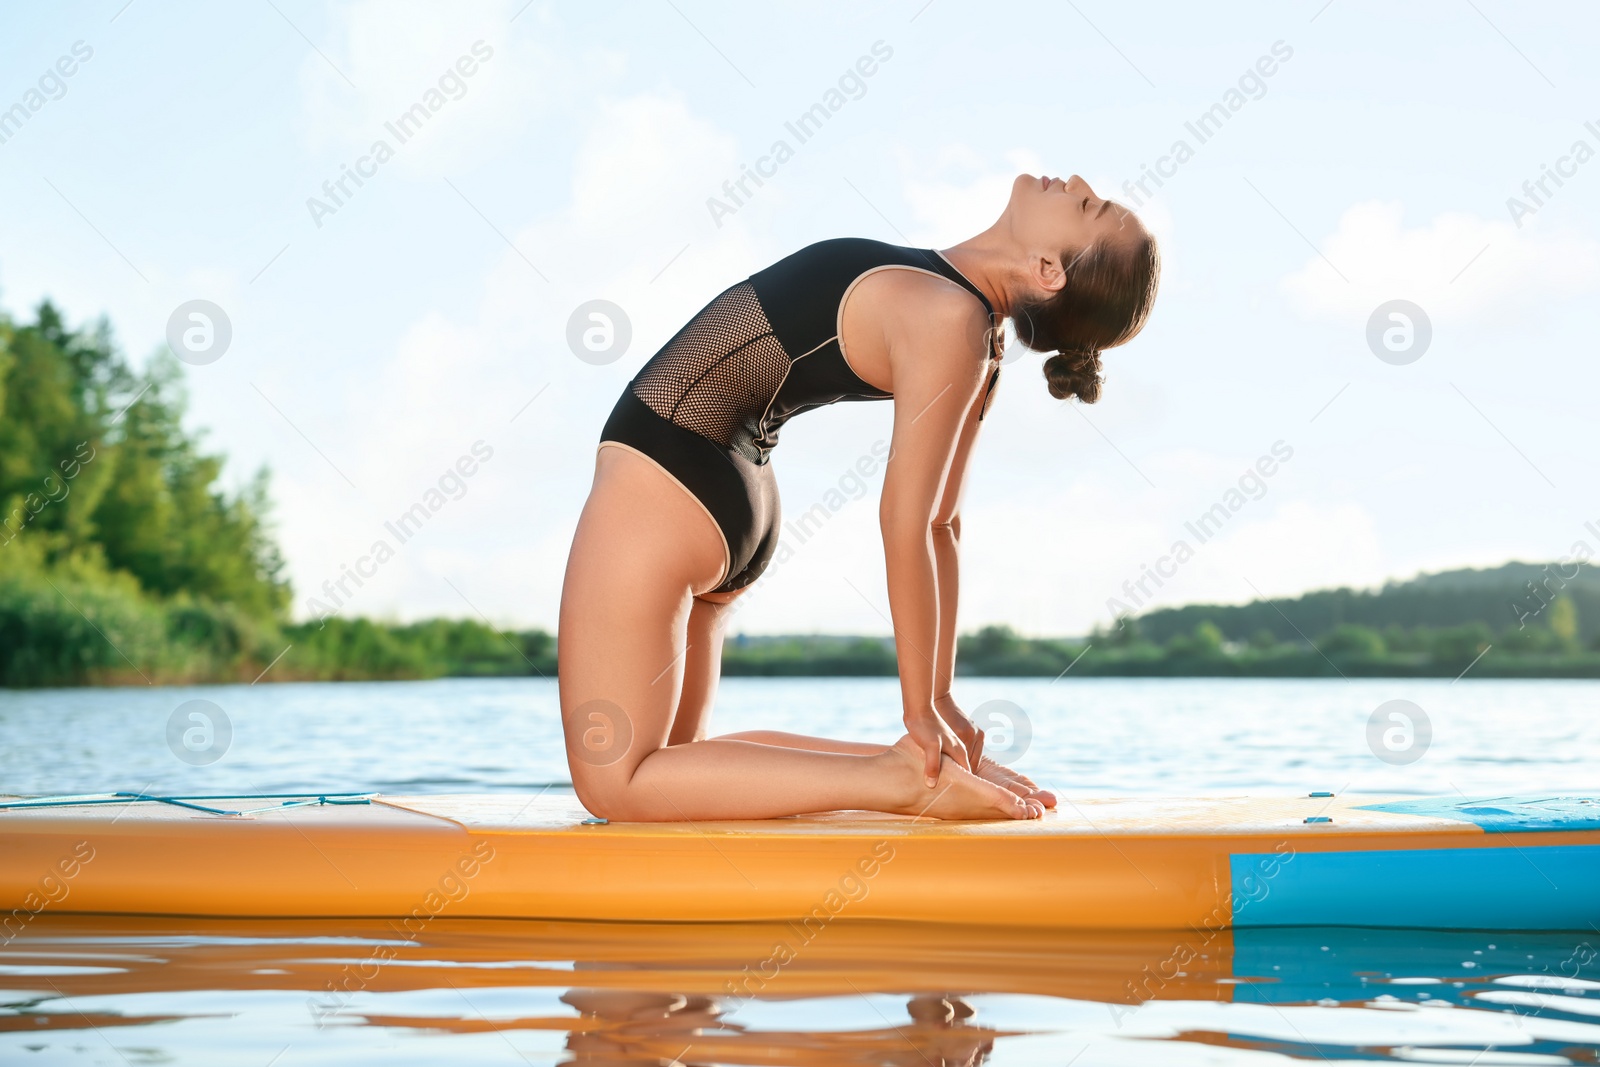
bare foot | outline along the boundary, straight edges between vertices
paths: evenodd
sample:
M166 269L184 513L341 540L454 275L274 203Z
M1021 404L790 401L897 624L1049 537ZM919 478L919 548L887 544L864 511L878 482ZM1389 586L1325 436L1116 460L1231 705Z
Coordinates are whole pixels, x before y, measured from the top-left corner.
M983 755L980 760L978 776L986 781L1005 787L1023 798L1036 800L1048 809L1054 809L1057 804L1056 795L1051 791L1042 789L1027 776L1006 767Z
M948 820L986 820L1039 818L1044 811L1040 801L1023 798L1013 791L975 776L959 766L947 756L942 758L936 787L930 790L924 783L922 750L908 734L902 737L880 757L903 786L904 802L893 809L896 813L925 816Z

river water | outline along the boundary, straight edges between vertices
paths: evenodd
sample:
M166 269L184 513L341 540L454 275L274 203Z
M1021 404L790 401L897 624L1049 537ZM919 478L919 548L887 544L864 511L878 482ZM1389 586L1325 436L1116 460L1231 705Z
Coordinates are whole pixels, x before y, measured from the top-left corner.
M1600 1063L1600 931L1525 933L1314 929L1241 931L1220 937L1179 976L1131 994L1130 981L1172 949L1167 936L838 924L758 998L726 995L736 961L762 958L776 933L759 925L664 927L438 920L416 941L400 941L385 923L145 920L42 914L0 948L0 1062L142 1064L484 1063L733 1064L1234 1064L1381 1061L1474 1064ZM1344 793L1467 794L1600 791L1600 682L1068 679L961 679L956 693L1018 767L1067 797ZM521 792L567 788L553 683L536 679L0 692L0 792ZM897 736L898 698L894 679L724 680L715 730L771 728L887 742ZM394 957L357 991L330 1000L330 979L378 953Z

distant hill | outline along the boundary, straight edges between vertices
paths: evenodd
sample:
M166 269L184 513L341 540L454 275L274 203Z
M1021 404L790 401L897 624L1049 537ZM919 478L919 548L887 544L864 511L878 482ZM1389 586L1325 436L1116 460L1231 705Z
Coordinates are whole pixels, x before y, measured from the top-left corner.
M1579 642L1589 647L1600 634L1600 577L1592 566L1511 562L1495 568L1453 570L1390 581L1378 590L1356 590L1345 587L1313 591L1297 597L1230 605L1195 604L1151 611L1136 618L1141 636L1160 645L1208 620L1230 641L1246 641L1264 630L1285 643L1328 632L1339 626L1352 624L1382 630L1391 626L1443 628L1481 622L1497 636L1521 628L1520 622L1549 623L1548 605L1559 595L1567 598L1576 610Z

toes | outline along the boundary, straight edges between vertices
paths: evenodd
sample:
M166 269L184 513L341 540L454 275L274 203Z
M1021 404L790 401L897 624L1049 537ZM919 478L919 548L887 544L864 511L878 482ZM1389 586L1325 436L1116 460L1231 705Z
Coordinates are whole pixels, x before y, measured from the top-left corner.
M1027 798L1035 791L1030 787L1021 782L1010 779L1004 779L998 783L1003 787L1014 793L1020 797Z

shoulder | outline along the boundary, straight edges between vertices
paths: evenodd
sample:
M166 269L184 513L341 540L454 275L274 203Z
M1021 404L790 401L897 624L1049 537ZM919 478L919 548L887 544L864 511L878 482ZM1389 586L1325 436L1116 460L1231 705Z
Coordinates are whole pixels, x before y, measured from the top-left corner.
M845 270L858 270L877 262L888 262L894 259L895 246L872 239L853 237L838 237L813 242L803 246L774 261L755 274L779 273L799 269L830 271Z
M885 288L880 292L900 306L904 333L923 350L934 348L964 357L987 352L985 341L990 324L988 311L970 291L948 278L936 274L907 270L893 270L879 273Z

